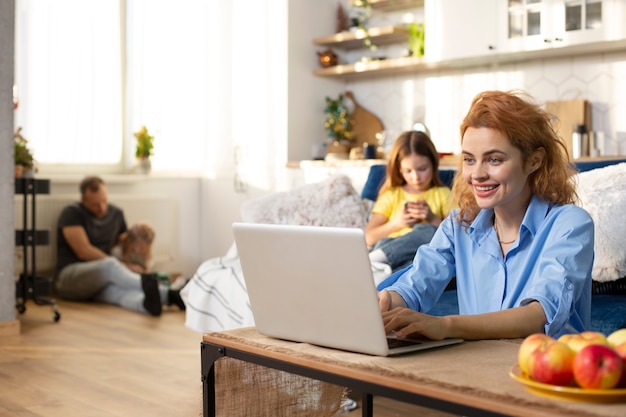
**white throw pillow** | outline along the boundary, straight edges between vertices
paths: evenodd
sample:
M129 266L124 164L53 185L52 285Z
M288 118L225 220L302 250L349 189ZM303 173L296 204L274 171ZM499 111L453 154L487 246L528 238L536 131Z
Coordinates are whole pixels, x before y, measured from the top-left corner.
M595 230L595 259L592 272L592 279L602 282L613 281L626 276L626 162L584 172L578 174L578 185L577 192L580 199L580 206L586 210L594 220Z
M337 175L316 183L308 184L297 187L290 191L273 193L262 197L244 202L241 207L242 221L252 223L304 225L365 228L367 219L367 213L360 196L354 188L349 177L342 175Z

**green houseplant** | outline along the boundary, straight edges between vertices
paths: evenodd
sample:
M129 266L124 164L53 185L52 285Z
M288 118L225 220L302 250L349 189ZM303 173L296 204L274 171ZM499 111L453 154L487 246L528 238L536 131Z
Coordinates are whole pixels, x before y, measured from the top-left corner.
M324 126L326 129L328 139L332 142L338 142L344 144L352 140L352 125L351 116L348 110L343 103L343 96L341 93L336 100L326 96L326 109L325 107L326 118Z
M344 96L340 94L337 99L326 97L326 109L325 107L326 119L324 125L327 137L326 152L326 158L332 157L338 157L341 155L348 155L350 151L352 139L352 126L353 124L351 116L343 101Z
M135 132L134 135L136 139L136 147L135 154L137 161L137 168L138 172L146 174L151 171L151 162L150 158L153 154L154 150L154 136L150 135L146 127L147 126L142 126L139 131Z
M146 127L147 126L142 126L139 131L135 132L134 135L136 139L136 147L135 154L136 158L140 159L144 159L148 158L153 155L154 143L154 136L150 135Z
M28 141L21 133L23 127L18 127L14 134L14 153L15 175L18 178L22 176L24 172L34 168L34 157L32 152L28 146Z
M420 57L424 55L424 25L413 22L415 23L409 23L408 28L409 35L408 42L408 48L410 56Z

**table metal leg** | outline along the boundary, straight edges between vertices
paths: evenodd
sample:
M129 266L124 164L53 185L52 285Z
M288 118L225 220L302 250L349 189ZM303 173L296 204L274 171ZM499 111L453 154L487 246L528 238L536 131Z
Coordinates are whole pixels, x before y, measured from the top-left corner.
M224 348L214 346L207 344L201 344L201 375L203 398L203 417L216 417L215 396L215 369L214 365L216 360L224 356Z
M363 393L362 398L362 416L365 417L373 417L373 395L369 393Z

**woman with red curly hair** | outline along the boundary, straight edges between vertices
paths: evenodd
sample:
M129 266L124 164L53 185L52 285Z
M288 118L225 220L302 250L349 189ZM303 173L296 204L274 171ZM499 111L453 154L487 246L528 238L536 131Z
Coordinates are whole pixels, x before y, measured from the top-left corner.
M594 224L587 212L573 204L577 199L572 167L565 147L552 126L549 114L522 92L487 91L476 95L460 127L462 158L452 189L453 200L457 206L441 224L430 243L419 248L413 265L398 277L397 281L379 292L379 302L387 331L395 331L400 337L419 334L435 339L458 337L467 339L518 338L539 332L557 336L572 330L583 331L590 325L591 273L593 261ZM454 276L456 281L460 314L440 317L425 314L431 309Z

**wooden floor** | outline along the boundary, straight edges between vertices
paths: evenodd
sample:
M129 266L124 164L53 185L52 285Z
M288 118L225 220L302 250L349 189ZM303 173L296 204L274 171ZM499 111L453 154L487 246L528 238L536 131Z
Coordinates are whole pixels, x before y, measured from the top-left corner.
M53 322L50 307L36 305L29 301L26 312L19 316L21 331L20 336L0 337L0 417L197 417L200 413L201 386L200 379L200 335L184 327L184 313L175 309L166 309L161 317L156 318L107 305L59 301L60 322ZM409 416L438 417L449 416L383 398L374 398L375 417ZM362 415L360 407L341 416L354 417Z
M175 309L167 310L158 318L133 312L114 306L95 304L59 302L60 321L56 323L52 321L50 308L29 302L25 313L19 316L22 333L18 336L0 338L0 417L93 417L113 417L128 416L147 417L198 416L201 396L200 369L200 335L184 327L184 313Z

